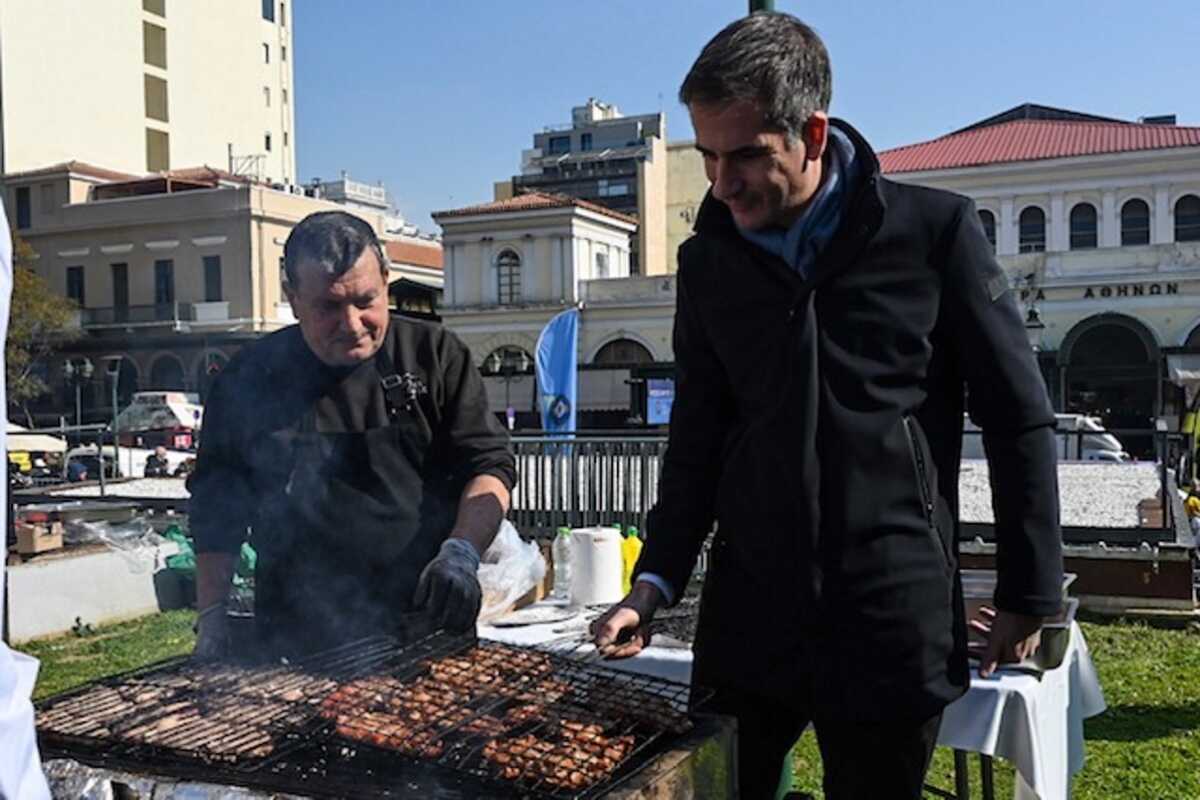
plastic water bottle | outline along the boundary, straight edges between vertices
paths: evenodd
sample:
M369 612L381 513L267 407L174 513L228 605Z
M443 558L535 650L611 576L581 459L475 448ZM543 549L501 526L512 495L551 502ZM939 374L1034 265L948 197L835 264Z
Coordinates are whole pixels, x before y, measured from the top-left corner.
M570 529L566 527L559 527L552 546L552 558L554 574L553 593L557 598L569 604L571 577L571 550Z

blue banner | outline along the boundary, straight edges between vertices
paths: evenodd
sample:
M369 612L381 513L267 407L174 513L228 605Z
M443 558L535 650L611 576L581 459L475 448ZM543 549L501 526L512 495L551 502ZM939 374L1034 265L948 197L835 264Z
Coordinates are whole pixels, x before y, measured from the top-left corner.
M543 427L547 431L567 433L574 433L576 429L577 379L577 343L579 311L573 308L560 313L550 320L539 336L535 354L536 374L538 383L539 401Z

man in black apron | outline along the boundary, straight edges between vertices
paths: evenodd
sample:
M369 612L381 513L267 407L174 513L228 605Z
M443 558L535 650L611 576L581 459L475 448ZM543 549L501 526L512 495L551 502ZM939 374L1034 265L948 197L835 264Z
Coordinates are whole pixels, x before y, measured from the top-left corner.
M240 352L217 378L207 402L196 471L189 480L191 528L197 551L198 657L219 657L228 653L230 637L225 605L239 549L248 536L258 555L255 576L255 629L259 646L272 655L300 655L375 634L404 634L402 620L419 611L434 625L460 631L472 628L482 600L475 571L505 512L516 476L507 434L489 411L482 382L465 345L438 324L389 316L385 260L375 233L364 221L343 212L324 212L308 216L292 231L285 246L287 294L299 324L271 334Z

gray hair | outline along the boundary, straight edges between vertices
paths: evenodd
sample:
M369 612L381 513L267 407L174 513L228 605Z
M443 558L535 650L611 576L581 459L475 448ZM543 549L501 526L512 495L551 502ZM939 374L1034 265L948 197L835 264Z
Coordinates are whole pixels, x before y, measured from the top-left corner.
M758 104L768 125L785 133L792 142L800 137L804 125L815 111L827 111L830 103L832 86L831 69L827 50L815 31L788 13L758 12L730 24L708 42L686 76L679 93L680 102L690 107L693 103L720 106L739 101L752 101Z
M325 211L310 214L294 227L284 244L284 270L287 283L293 290L299 287L298 265L302 262L315 267L329 280L335 280L351 269L368 247L372 249L378 259L386 284L388 263L379 240L371 226L361 218L342 211Z

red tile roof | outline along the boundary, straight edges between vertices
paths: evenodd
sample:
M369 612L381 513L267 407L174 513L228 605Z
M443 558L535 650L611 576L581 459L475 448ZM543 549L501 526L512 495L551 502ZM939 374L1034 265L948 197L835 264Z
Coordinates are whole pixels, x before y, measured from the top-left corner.
M386 255L391 262L438 269L443 269L443 252L440 246L433 243L427 244L419 244L407 241L388 240L383 242Z
M509 199L444 211L436 212L432 215L435 219L487 214L506 213L545 209L574 207L584 209L632 224L637 224L638 218L615 211L599 204L562 194L541 192L529 192Z
M7 178L16 178L63 173L72 173L107 181L122 181L134 179L138 176L97 166L84 162L73 160L49 166L21 172L7 174Z
M879 153L883 173L898 173L971 167L1013 162L1187 147L1200 147L1200 127L1188 127L1115 122L1019 120L959 132L926 142L901 147Z

